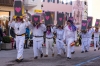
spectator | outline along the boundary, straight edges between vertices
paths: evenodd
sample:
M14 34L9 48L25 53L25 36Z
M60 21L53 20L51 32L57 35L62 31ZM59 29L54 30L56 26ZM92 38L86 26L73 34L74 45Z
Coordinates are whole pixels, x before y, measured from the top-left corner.
M28 42L29 43L28 41L30 36L30 31L28 27L26 29L26 33L25 40L26 38L24 48L29 48Z

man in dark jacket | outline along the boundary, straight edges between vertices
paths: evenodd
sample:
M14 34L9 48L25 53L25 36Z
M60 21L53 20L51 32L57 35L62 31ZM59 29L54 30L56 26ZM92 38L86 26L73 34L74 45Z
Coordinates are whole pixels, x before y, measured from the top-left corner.
M3 32L0 24L0 43L1 43L3 36Z

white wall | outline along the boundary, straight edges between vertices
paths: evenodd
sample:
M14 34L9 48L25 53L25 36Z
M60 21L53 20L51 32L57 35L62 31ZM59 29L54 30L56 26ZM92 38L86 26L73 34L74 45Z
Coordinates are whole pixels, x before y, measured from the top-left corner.
M37 2L37 6L36 6L32 8L30 8L28 9L29 13L33 15L34 14L34 10L41 10L41 0L36 0Z

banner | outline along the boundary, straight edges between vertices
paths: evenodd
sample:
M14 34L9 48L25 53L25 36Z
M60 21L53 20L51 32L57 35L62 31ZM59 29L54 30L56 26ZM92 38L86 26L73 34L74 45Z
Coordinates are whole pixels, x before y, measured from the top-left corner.
M20 1L14 1L14 7L15 15L18 16L22 16L22 2Z
M96 19L95 26L100 26L100 19Z
M32 22L37 23L41 22L40 21L40 16L38 15L33 15L32 18Z
M73 17L69 17L68 20L70 20L74 21Z
M57 13L57 25L63 25L64 21L64 14L62 13Z
M87 22L88 26L87 24L88 27L93 25L92 24L93 17L89 17L88 15L87 20Z
M45 25L51 24L51 20L52 22L51 17L51 13L49 12L45 12Z
M87 20L82 20L81 29L82 30L86 30L87 26Z

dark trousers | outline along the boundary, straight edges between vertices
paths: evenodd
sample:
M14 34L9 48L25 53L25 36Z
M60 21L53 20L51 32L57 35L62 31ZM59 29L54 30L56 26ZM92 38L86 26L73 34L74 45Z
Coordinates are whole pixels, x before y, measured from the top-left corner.
M28 39L25 40L24 48L29 48L28 41Z

